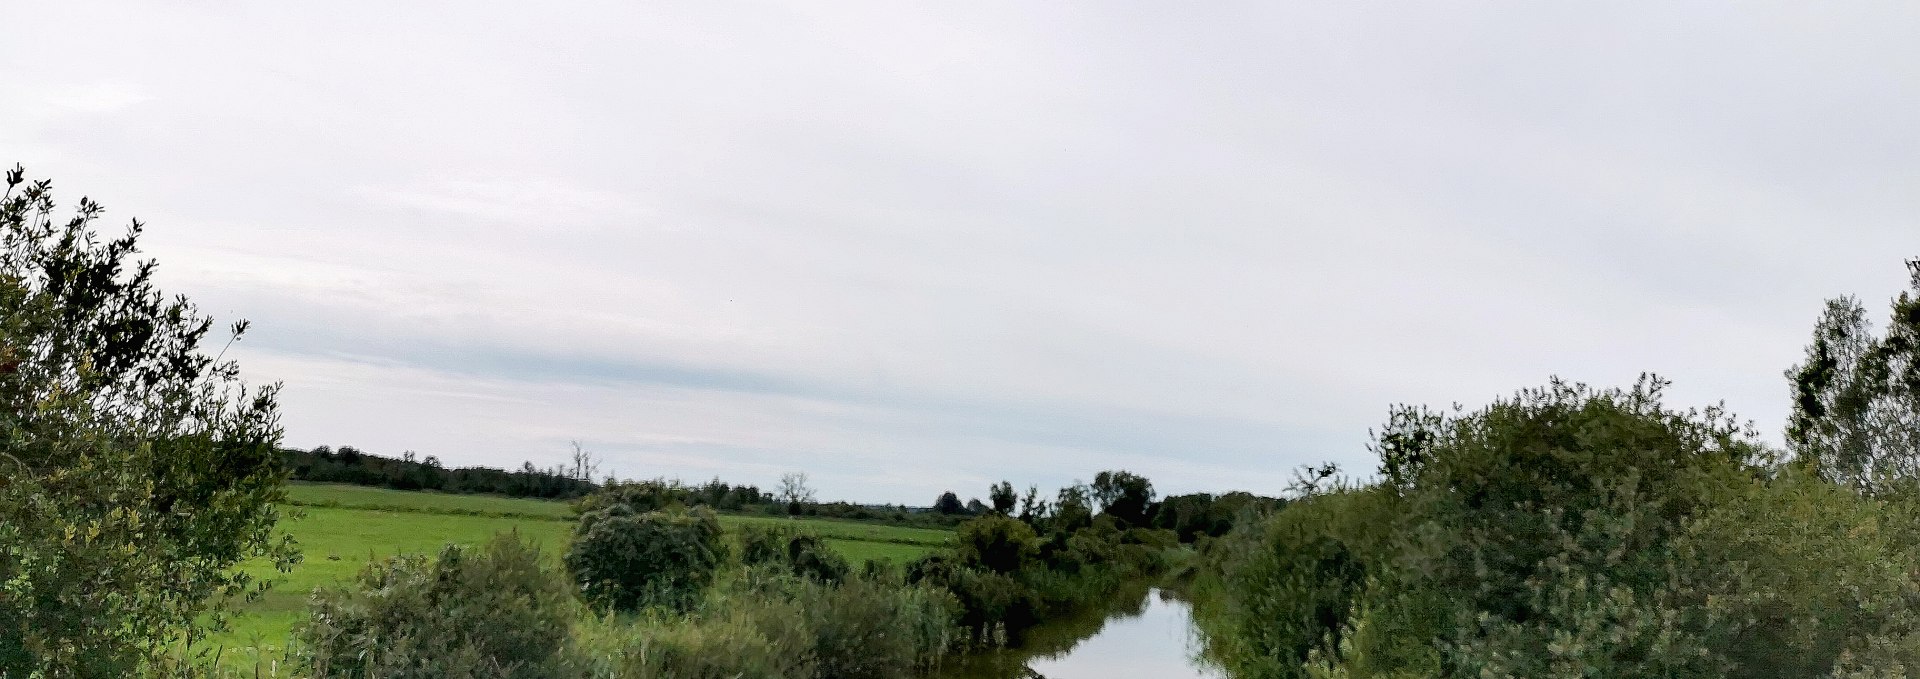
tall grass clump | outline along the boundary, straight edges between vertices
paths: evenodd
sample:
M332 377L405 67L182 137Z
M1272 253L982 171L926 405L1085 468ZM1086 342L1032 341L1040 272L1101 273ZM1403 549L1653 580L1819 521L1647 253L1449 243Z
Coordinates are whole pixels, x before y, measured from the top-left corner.
M580 615L571 591L559 574L546 568L539 550L521 540L517 533L502 533L480 548L446 547L434 561L418 555L400 556L369 564L349 586L316 591L307 623L297 629L296 662L317 677L378 677L390 679L441 677L477 677L527 679L562 676L570 629Z
M695 608L683 613L656 608L636 618L606 617L585 627L578 656L588 663L593 676L628 678L782 677L789 678L893 679L914 676L957 648L957 604L942 590L856 576L835 584L797 575L776 566L738 570L713 588Z

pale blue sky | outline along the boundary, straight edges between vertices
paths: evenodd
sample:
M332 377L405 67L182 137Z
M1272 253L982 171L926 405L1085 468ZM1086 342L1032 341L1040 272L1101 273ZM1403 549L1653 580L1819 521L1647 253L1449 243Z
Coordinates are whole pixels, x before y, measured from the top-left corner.
M944 488L975 496L999 478L1051 487L1113 467L1145 473L1164 490L1281 490L1296 465L1330 459L1367 470L1366 434L1395 402L1476 404L1554 375L1611 386L1651 370L1672 378L1678 404L1725 402L1776 440L1788 401L1781 372L1796 359L1823 297L1854 292L1877 304L1904 282L1901 259L1920 252L1920 9L1910 3L821 3L235 2L13 3L0 49L0 158L107 204L116 221L141 216L167 286L257 330L238 352L250 378L284 381L288 442L434 454L454 464L557 463L578 438L621 474L770 483L783 471L808 470L824 497L925 504Z

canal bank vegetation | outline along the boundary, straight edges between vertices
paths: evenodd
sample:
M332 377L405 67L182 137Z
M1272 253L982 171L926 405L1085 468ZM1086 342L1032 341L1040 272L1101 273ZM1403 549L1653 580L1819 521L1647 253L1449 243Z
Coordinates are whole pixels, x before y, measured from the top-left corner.
M1102 472L1091 485L1075 484L1023 514L992 511L958 526L952 546L901 566L875 561L852 565L814 534L786 526L757 524L729 536L709 508L685 506L645 484L618 484L582 499L573 538L556 566L516 534L503 534L481 549L446 548L437 559L402 556L371 564L355 582L318 593L288 665L294 673L346 677L469 677L886 678L920 675L960 656L1021 643L1027 631L1165 575L1194 554L1175 529L1155 527L1160 508L1147 479L1125 472Z
M1239 677L1907 677L1920 663L1920 262L1914 262L1914 289L1894 299L1890 325L1876 336L1857 301L1835 300L1820 321L1804 362L1788 371L1794 407L1784 451L1769 448L1751 430L1720 409L1678 411L1664 404L1664 382L1650 377L1627 389L1597 389L1557 381L1472 411L1396 408L1374 440L1378 474L1368 483L1345 482L1326 469L1306 477L1300 500L1208 547L1198 614L1210 654Z

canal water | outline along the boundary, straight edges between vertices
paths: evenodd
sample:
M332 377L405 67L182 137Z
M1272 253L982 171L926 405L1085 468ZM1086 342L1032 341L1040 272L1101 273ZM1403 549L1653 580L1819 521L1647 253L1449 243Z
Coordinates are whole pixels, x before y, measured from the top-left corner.
M1199 658L1188 603L1169 590L1130 587L1104 606L1093 607L1062 619L1051 621L1028 631L1016 647L976 656L932 675L936 679L1226 679L1226 675Z

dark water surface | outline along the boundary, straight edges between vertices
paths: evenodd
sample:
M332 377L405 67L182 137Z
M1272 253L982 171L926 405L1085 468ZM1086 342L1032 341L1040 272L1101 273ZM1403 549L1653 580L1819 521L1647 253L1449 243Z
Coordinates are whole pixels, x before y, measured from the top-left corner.
M1117 593L1111 602L1062 619L1048 622L1028 632L1017 647L976 657L932 675L934 679L1130 679L1224 679L1228 676L1197 658L1188 604L1171 591L1140 587Z

